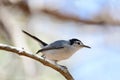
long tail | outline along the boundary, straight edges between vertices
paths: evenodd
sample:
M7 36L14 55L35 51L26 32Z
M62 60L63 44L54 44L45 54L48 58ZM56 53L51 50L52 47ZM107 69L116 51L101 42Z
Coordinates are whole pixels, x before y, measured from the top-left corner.
M34 39L39 42L44 46L49 45L38 38L25 31L23 29L22 32Z

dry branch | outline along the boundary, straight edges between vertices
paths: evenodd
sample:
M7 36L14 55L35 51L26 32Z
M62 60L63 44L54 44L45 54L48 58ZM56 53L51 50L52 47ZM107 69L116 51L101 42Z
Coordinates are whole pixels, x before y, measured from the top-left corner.
M57 66L45 60L41 57L36 55L31 54L31 53L24 50L25 49L20 49L16 47L11 46L3 44L0 44L0 50L8 51L14 53L15 53L19 55L25 56L33 59L45 65L46 66L48 66L52 68L60 73L68 80L75 80L73 78L67 69L64 69L59 66Z
M42 12L51 16L57 19L64 21L71 21L78 22L86 24L91 24L95 25L93 24L98 25L100 25L107 24L103 21L96 21L88 20L84 20L75 15L71 14L73 15L69 14L64 14L58 11L54 11L53 9L53 11L49 9L42 9Z

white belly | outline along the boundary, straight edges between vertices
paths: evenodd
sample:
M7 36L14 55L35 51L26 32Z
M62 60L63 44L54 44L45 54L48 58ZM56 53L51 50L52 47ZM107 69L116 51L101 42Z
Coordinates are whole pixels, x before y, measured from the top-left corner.
M52 50L50 50L42 52L47 59L54 60L59 60L57 61L67 59L73 55L77 50L69 49L69 50L66 48L62 49Z

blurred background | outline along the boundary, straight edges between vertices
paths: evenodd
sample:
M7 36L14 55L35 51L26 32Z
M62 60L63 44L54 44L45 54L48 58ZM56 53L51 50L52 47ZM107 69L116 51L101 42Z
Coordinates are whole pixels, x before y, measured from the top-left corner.
M39 43L27 36L22 33L21 30L24 30L38 37L42 40L48 43L61 39L63 39L67 40L73 38L77 38L79 39L85 44L92 47L93 48L89 49L84 48L75 53L72 57L66 60L60 62L58 63L67 66L70 72L76 80L120 80L120 24L120 1L116 0L60 0L0 0L0 43L2 44L6 44L14 46L21 48L23 48L28 51L35 53L40 47ZM38 62L33 60L26 57L20 56L14 54L10 54L10 52L2 51L0 51L0 80L57 80L65 80L65 78L60 74L54 70L50 68L45 66Z

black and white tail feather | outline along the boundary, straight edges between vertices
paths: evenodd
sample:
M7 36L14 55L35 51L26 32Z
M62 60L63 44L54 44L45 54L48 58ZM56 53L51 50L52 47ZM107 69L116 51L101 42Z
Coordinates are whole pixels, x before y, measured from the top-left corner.
M22 31L22 32L31 37L37 41L43 46L47 46L48 44L44 42L35 36L34 36L27 32L23 30Z

